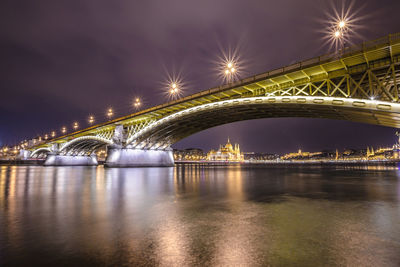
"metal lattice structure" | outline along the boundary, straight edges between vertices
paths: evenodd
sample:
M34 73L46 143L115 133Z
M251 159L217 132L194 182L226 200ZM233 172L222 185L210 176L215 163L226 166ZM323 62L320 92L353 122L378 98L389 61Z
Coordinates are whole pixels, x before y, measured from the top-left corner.
M208 90L101 124L32 146L32 150L57 145L60 153L78 155L89 154L102 146L118 144L123 147L146 149L164 149L185 137L208 128L237 121L262 118L283 117L303 117L337 119L368 123L392 127L400 128L400 111L399 94L400 72L400 33L398 33L354 47L346 48L336 53L322 56L254 76L229 84ZM115 130L119 126L123 131L123 137L115 139Z

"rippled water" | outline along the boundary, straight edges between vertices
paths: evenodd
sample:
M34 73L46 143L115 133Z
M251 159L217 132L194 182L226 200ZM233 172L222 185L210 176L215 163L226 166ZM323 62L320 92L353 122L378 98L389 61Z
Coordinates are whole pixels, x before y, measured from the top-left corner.
M267 266L400 266L400 172L394 169L377 169L268 168L264 167L179 165L174 168L137 168L105 169L101 167L64 167L0 166L0 265L53 266L101 265L128 266Z

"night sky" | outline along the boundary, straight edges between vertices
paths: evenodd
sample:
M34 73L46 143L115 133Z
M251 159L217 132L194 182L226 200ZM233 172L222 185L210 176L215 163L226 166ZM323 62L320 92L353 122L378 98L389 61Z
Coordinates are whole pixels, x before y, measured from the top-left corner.
M216 70L218 58L229 50L237 49L243 71L240 79L332 51L324 42L322 30L326 27L327 15L332 13L332 5L340 6L343 1L289 0L272 1L252 0L241 1L225 0L197 0L95 1L53 0L45 1L3 0L0 4L0 91L0 144L12 144L20 140L59 129L65 125L71 127L73 121L78 120L83 127L89 114L94 114L98 122L104 120L106 108L111 105L119 117L133 112L133 99L137 96L142 98L147 108L167 101L164 85L168 76L179 73L185 84L184 96L223 84ZM300 149L314 151L324 149L363 148L367 146L392 145L395 141L395 129L370 125L331 120L287 118L283 119L266 119L234 123L206 130L185 139L174 145L175 148L199 147L205 149L215 148L229 136L233 142L239 142L243 151L283 153ZM355 1L352 9L360 19L357 34L350 40L355 43L380 37L400 31L400 0Z

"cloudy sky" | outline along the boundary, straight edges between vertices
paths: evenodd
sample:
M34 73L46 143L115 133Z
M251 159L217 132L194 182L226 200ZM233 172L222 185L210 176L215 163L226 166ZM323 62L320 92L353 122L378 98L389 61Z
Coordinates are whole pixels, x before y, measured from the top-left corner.
M167 101L164 85L168 76L179 73L185 84L184 96L223 84L216 70L218 58L228 51L236 49L241 60L241 78L263 72L328 52L330 48L323 40L326 23L335 6L351 6L351 1L293 0L268 1L264 0L165 0L127 1L42 0L38 1L20 0L3 0L0 4L0 144L11 144L20 140L71 125L73 121L79 121L83 127L89 114L94 114L98 122L104 119L107 106L113 107L117 115L125 115L134 112L132 104L134 97L141 96L147 108ZM235 142L239 142L244 151L286 152L299 149L310 150L389 145L395 141L395 129L347 122L316 119L287 119L266 119L234 123L213 128L187 138L174 145L178 148L195 147L210 149L225 141L228 135ZM400 31L400 0L362 0L354 1L351 11L357 14L357 34L350 40L355 43Z

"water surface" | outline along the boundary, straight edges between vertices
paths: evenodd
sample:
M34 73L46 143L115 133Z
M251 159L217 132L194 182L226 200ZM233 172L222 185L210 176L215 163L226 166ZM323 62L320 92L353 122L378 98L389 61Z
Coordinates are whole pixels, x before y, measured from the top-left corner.
M105 169L101 167L50 167L28 166L0 166L0 266L75 266L79 265L98 266L267 266L400 266L400 173L397 169L373 168L268 168L260 166L218 166L178 165L174 168L133 168Z

